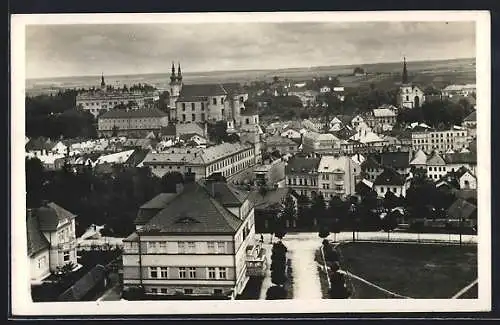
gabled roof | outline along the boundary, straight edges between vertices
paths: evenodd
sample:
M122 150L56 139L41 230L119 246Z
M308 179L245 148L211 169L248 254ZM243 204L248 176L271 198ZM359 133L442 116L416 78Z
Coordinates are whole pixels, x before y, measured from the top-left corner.
M289 160L287 165L285 168L286 173L304 173L317 172L320 160L320 158L312 158L298 157L296 156Z
M98 264L93 268L72 286L69 288L58 297L58 301L79 301L83 298L97 285L104 280L106 274L106 270L104 266Z
M383 152L381 155L381 165L398 169L401 168L401 169L408 168L410 164L410 153L408 152Z
M426 165L427 161L427 156L420 148L415 154L411 162L410 161L410 165Z
M288 188L277 188L277 189L269 191L263 196L259 192L255 191L250 194L249 199L252 203L256 210L263 210L279 206L283 203L289 192Z
M179 194L177 193L160 193L152 199L142 205L139 209L138 214L135 220L134 219L134 224L142 225L148 221L163 209L167 207L170 202Z
M151 150L147 149L135 149L135 150L129 157L126 161L125 164L134 166L135 167L136 166L143 161L149 152Z
M240 113L241 116L252 116L257 115L259 114L258 109L257 107L247 107L249 108L242 109Z
M468 173L474 177L476 176L467 168L462 166L455 172L457 179L459 179L467 173Z
M44 206L40 207L34 211L38 219L39 225L40 230L44 232L47 231L51 232L56 231L58 226L59 222L63 222L68 219L71 219L76 217L75 215L56 204L51 202Z
M46 151L52 150L52 149L55 145L56 144L49 139L44 137L36 137L38 138L33 138L29 140L27 144L25 146L25 150L27 151L31 151L48 150Z
M442 165L446 165L445 161L435 150L431 155L431 156L427 158L427 165L431 165L433 166L438 165L438 166Z
M267 145L270 146L295 146L298 144L297 143L289 138L280 136L278 135L273 135L275 136L268 137L266 140Z
M171 123L166 126L161 128L160 130L160 134L164 136L176 136L176 125Z
M475 153L471 152L460 152L456 153L444 154L444 161L448 164L477 164L477 156Z
M248 196L248 193L238 189L222 181L215 181L206 179L203 183L203 185L208 193L209 193L216 199L224 206L231 207L240 206L244 203Z
M476 111L473 111L473 112L466 117L465 117L464 121L472 122L476 122L477 121L476 118Z
M381 166L374 156L370 155L362 162L361 167L363 168L361 169L374 168L380 168Z
M397 114L393 111L387 108L376 108L378 109L373 109L373 115L376 117L395 117Z
M205 100L206 97L213 96L227 95L228 93L224 88L222 84L192 84L188 85L183 85L180 93L178 101L182 102L183 101L196 101Z
M167 206L145 224L141 231L151 234L194 234L235 234L243 222L235 216L213 197L208 192L204 187L197 183L185 184L183 192L170 201Z
M404 185L405 181L402 175L401 176L398 172L391 168L385 168L383 172L378 176L377 177L374 182L374 185Z
M141 108L143 109L131 110L124 110L122 109L110 110L99 116L99 119L114 118L119 118L123 119L130 118L150 118L148 117L158 118L167 117L168 114L158 109L154 108Z
M448 208L447 213L450 216L458 219L467 218L471 218L476 211L477 213L477 207L473 204L461 198L459 198Z
M27 242L28 256L31 257L41 251L45 249L49 249L50 245L48 241L41 231L39 225L38 219L36 215L28 213L26 221L27 225Z

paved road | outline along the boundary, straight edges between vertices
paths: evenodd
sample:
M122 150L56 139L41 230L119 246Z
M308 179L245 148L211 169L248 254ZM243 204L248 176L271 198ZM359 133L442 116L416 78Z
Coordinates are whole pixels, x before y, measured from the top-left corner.
M110 275L111 287L104 292L101 297L98 298L97 301L120 301L121 297L122 294L120 284L119 286L118 274L114 273Z

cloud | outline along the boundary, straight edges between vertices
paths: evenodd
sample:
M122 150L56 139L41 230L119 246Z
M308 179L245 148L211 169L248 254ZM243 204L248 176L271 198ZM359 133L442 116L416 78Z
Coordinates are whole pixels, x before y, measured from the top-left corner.
M102 70L109 74L168 72L172 60L182 62L184 71L205 71L227 69L283 68L287 67L362 63L399 60L405 54L410 60L429 59L439 59L475 56L475 31L473 22L400 22L326 23L230 23L101 25L52 25L28 26L26 32L26 50L27 76L31 78L62 75L100 74Z

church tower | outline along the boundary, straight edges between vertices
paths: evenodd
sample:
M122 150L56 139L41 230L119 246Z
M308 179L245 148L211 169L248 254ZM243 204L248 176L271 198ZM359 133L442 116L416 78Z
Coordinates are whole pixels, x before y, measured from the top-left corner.
M399 92L398 101L400 108L407 108L411 109L413 108L417 108L421 106L425 99L423 91L418 87L409 82L406 58L404 56L403 61L403 67L401 83Z
M408 84L408 75L407 68L406 59L404 56L403 61L403 65L402 80L402 84L404 85Z
M172 63L170 81L169 85L170 87L169 96L170 120L172 121L176 119L176 103L181 91L182 87L182 76L180 62L178 66L178 72L176 76L174 61Z
M102 91L106 90L106 85L104 79L103 73L102 72L101 80L101 84L100 86Z

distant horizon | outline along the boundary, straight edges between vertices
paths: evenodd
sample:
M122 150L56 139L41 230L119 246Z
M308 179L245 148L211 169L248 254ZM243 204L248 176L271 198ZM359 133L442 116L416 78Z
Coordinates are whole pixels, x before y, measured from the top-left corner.
M215 70L193 71L182 71L183 75L190 75L208 73L236 72L255 71L276 71L298 69L312 69L328 67L345 67L358 66L362 67L366 65L389 64L403 63L403 57L400 61L383 61L359 63L332 65L297 66L292 66L285 68L267 69L263 68L261 69L255 68L233 69ZM101 77L101 74L91 74L87 75L69 75L45 77L27 78L24 80L28 81L64 79L71 78ZM475 60L477 57L457 57L453 58L410 60L406 59L407 64L409 64L408 70L411 71L411 63L448 61L465 60ZM138 76L136 75L154 75L171 74L170 68L163 72L125 73L119 73L107 74L103 71L104 78L109 77ZM177 70L177 62L175 65Z

